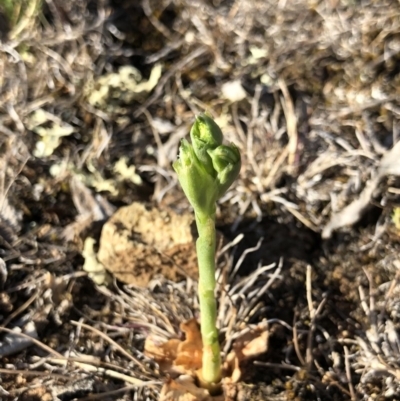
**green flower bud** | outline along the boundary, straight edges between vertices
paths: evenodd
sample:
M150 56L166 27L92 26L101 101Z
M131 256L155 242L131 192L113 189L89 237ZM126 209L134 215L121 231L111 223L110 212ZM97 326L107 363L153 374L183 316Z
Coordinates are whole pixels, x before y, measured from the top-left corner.
M208 153L212 159L212 163L214 168L217 173L217 178L219 186L218 198L222 196L227 190L231 185L238 175L240 171L241 165L241 159L239 149L233 144L229 145L231 146L222 145L212 150L208 150Z
M227 190L239 174L241 166L241 157L238 149L234 144L228 145L222 145L222 133L219 127L209 116L203 114L198 116L191 130L192 145L187 141L184 138L181 143L178 160L173 163L173 167L177 174L183 190L189 201L198 215L211 215L215 213L215 206L216 202Z
M173 167L177 174L179 181L184 192L190 203L196 212L206 215L210 213L215 213L215 204L218 192L218 184L215 178L206 171L203 165L198 159L191 144L187 141L184 138L181 143L178 160L173 163Z
M206 114L200 114L197 118L190 131L190 135L195 153L198 158L203 164L209 174L215 175L211 159L207 152L209 150L217 147L222 144L223 138L222 132L220 128L211 117Z

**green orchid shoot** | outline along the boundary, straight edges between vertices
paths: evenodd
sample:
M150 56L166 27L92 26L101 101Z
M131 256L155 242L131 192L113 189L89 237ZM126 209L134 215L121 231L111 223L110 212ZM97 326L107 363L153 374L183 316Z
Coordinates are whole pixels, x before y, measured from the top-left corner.
M199 291L201 330L203 345L202 376L203 381L210 384L217 383L221 380L221 366L220 349L216 324L217 310L217 305L215 297L215 261L216 241L215 218L217 200L222 197L239 174L241 163L240 152L234 144L222 145L223 137L221 130L211 117L206 114L198 115L190 133L192 145L183 138L180 148L178 160L173 163L173 167L177 173L179 181L186 196L193 207L199 236L196 245L199 268Z

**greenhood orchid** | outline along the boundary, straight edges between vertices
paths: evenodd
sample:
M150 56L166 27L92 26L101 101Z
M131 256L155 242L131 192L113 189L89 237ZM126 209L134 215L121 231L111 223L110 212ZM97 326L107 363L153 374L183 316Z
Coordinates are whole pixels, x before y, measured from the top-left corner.
M241 159L239 149L233 144L223 146L223 136L220 128L211 117L206 114L202 114L197 117L190 133L191 145L187 140L183 139L180 147L178 160L173 163L173 167L177 173L179 181L185 194L194 210L199 237L196 244L199 268L199 294L203 348L202 380L209 384L218 383L221 378L221 368L220 349L216 324L217 306L215 295L215 254L216 240L215 221L216 203L218 199L224 195L238 175L241 167Z

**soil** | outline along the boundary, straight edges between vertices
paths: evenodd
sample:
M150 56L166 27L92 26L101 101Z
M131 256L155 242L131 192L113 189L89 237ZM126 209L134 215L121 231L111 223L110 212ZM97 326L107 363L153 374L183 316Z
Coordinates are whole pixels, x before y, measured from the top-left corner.
M268 351L242 361L240 381L225 391L225 400L291 400L295 401L400 400L400 338L399 265L400 238L399 98L398 3L390 1L227 1L223 0L103 1L17 1L12 14L6 1L0 0L0 400L46 401L51 400L157 400L171 378L144 350L145 340L151 336L161 343L184 338L180 323L199 318L193 213L179 186L171 164L176 159L180 140L187 137L195 115L207 110L220 125L227 142L235 142L242 154L242 170L231 188L217 205L217 227L220 232L217 263L220 340L224 359L240 335L262 323L268 326Z

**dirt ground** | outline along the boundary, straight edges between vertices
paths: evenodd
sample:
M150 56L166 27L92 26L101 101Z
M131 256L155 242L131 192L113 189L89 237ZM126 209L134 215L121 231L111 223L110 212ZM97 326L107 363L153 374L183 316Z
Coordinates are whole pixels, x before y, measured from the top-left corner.
M174 379L144 349L146 339L184 339L181 323L200 316L196 290L197 271L192 212L171 166L177 156L180 139L187 137L196 114L208 111L219 124L227 140L235 143L243 154L240 176L218 204L218 286L220 341L225 359L242 333L263 324L268 330L268 350L242 362L240 379L225 400L291 400L295 401L400 400L400 141L400 10L398 1L292 0L112 0L108 1L0 0L0 400L46 401L51 400L210 400L207 396L172 398L163 392L163 385Z

